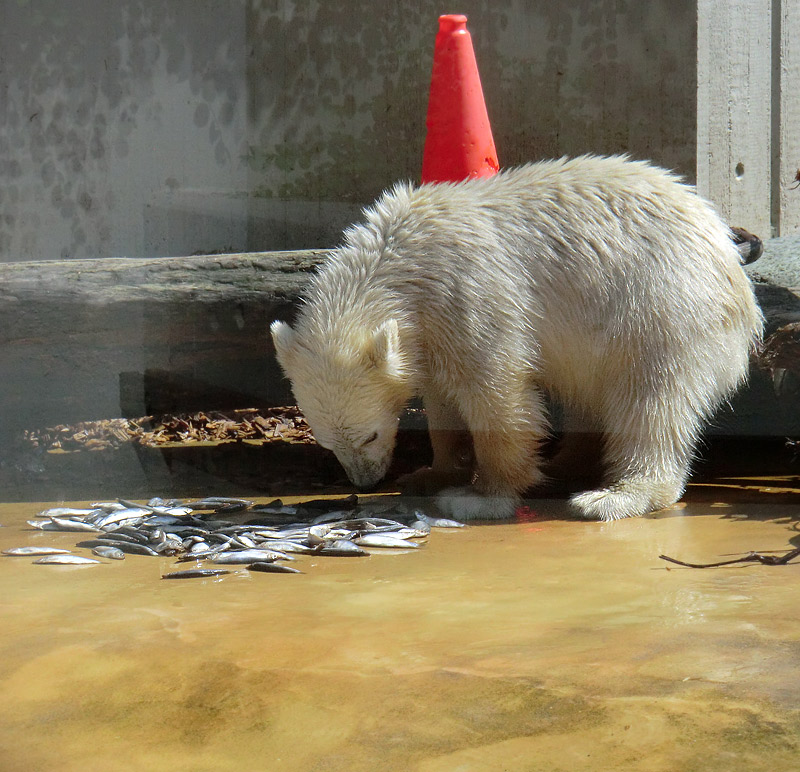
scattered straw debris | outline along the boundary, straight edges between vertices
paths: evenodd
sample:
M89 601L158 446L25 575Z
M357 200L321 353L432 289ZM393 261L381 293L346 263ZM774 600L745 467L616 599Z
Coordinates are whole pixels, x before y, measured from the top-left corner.
M247 409L228 411L204 411L188 414L149 416L133 419L118 418L55 426L37 430L26 430L23 439L34 447L46 451L56 450L69 451L85 450L94 451L112 450L130 442L149 447L159 447L171 444L188 444L208 442L227 443L247 440L265 443L275 442L309 444L314 443L309 427L296 406L260 409Z

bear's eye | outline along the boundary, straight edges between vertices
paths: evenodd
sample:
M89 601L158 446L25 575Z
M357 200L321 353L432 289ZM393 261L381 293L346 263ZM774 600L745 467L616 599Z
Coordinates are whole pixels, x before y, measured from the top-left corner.
M362 443L362 447L367 445L373 442L377 439L378 435L377 432L374 432Z

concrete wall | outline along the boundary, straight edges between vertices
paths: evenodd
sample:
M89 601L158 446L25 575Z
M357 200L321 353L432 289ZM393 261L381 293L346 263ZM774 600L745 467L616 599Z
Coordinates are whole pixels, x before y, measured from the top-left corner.
M693 0L464 0L454 9L431 1L382 3L366 0L72 0L5 0L0 31L0 260L167 255L330 246L360 207L397 179L419 178L430 72L438 15L447 9L467 13L501 163L506 166L565 153L628 151L694 176L696 140L696 14Z
M800 166L800 56L796 43L800 28L800 4L795 0L698 0L698 102L697 183L699 191L713 202L728 221L757 233L763 237L787 235L800 231L800 195L794 181Z

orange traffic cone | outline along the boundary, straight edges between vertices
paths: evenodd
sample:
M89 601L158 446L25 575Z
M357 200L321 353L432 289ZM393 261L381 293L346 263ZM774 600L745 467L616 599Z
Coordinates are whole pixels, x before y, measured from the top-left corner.
M436 38L427 119L427 133L422 166L422 183L456 181L477 177L487 177L497 173L499 166L470 35L466 28L467 16L454 14L439 16L439 30Z

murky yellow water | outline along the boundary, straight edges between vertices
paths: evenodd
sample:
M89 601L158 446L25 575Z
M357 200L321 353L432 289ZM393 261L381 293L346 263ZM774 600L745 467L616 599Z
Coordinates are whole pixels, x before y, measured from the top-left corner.
M298 558L303 575L250 574L244 569L218 580L161 581L175 559L131 556L99 566L69 567L33 565L30 558L0 558L0 771L80 772L130 770L193 772L304 770L463 772L800 770L800 564L778 567L756 565L710 570L667 568L659 553L705 563L727 553L789 548L800 516L800 507L762 482L739 486L746 494L738 504L734 489L690 489L688 503L647 518L602 525L564 520L562 502L534 502L538 516L527 523L475 526L459 531L437 531L421 551L357 558ZM27 531L23 523L45 504L0 504L0 549L32 543L72 547L81 535Z

